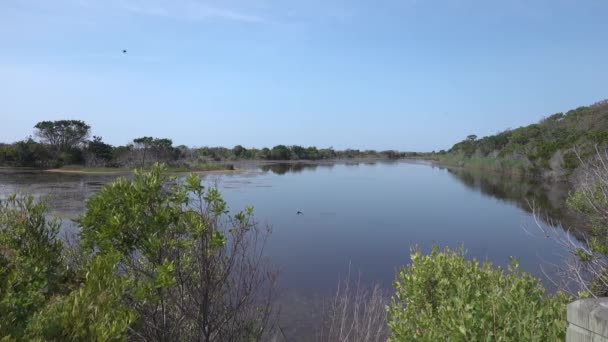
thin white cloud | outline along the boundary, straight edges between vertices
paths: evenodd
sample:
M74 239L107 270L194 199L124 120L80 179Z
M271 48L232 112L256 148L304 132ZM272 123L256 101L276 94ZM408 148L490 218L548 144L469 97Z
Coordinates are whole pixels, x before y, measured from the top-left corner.
M0 19L4 10L11 10L15 13L42 15L49 16L55 15L62 16L68 15L78 17L85 15L97 16L105 14L123 14L147 17L164 17L179 20L192 20L196 21L213 20L222 20L245 23L261 23L267 21L249 4L237 1L191 0L106 0L102 1L96 0L58 0L50 2L46 0L5 0L8 2L0 5Z
M258 15L247 13L237 8L221 7L202 0L148 0L144 1L140 0L113 1L112 3L116 9L126 11L133 14L145 16L157 16L170 17L178 19L200 20L211 19L219 19L250 23L257 23L264 22L264 19Z

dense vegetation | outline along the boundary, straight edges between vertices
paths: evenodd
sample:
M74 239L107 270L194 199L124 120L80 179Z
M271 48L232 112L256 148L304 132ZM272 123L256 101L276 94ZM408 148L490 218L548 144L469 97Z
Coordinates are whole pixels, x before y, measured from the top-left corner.
M488 263L481 264L478 260L466 261L463 251L441 250L434 248L430 255L424 255L416 248L411 255L412 264L400 271L395 282L396 293L389 307L389 325L393 335L390 341L558 341L564 339L566 326L566 308L569 298L561 292L556 295L547 295L539 280L518 270L517 262L513 261L507 272Z
M23 167L52 168L69 166L130 168L148 166L156 162L162 162L175 169L192 170L207 170L227 167L226 162L238 160L318 160L368 158L396 159L416 155L416 153L406 153L389 150L383 151L346 149L342 151L326 148L278 145L271 148L248 148L238 145L233 148L215 147L192 148L182 145L174 147L171 139L151 137L140 137L123 146L113 146L104 142L100 136L90 137L91 127L81 120L60 120L58 121L44 121L35 125L35 139L31 137L11 144L0 143L0 166L11 167Z
M12 196L0 203L0 334L0 340L110 341L127 339L165 341L260 341L272 327L274 272L265 262L262 254L266 233L259 230L252 218L252 208L231 215L219 192L213 188L205 189L197 176L192 175L183 182L176 182L164 175L160 167L155 166L150 173L136 173L132 180L119 179L88 200L86 213L77 221L81 231L71 245L58 238L60 224L55 220L47 220L47 206L27 196Z
M525 172L539 175L566 176L579 167L579 160L577 153L584 159L594 154L596 144L604 148L608 143L608 99L589 106L582 107L563 113L557 113L545 118L538 123L515 129L510 129L495 135L479 138L475 135L470 135L464 140L456 144L448 152L442 151L434 156L444 163L483 168L488 168L513 172Z
M588 228L587 234L579 241L574 242L567 240L563 242L574 257L565 267L564 273L567 277L567 281L576 285L576 289L580 291L578 295L608 297L608 150L598 150L594 156L582 162L581 172L574 191L568 196L567 205L581 214L582 221Z

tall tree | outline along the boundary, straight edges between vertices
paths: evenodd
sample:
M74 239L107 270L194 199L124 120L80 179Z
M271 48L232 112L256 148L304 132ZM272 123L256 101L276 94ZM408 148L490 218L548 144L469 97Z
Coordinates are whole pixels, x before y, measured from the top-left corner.
M55 147L59 151L64 151L72 149L85 142L89 136L91 127L83 121L77 120L59 120L57 121L41 121L34 126L36 129L36 135L40 138L42 142L47 143Z
M235 157L240 158L248 151L241 145L236 145L233 149L232 151L235 156Z
M134 146L139 149L143 150L142 157L141 165L142 167L145 165L146 157L147 152L153 144L154 138L150 137L141 137L133 140Z
M113 147L110 145L102 141L102 137L97 136L93 136L93 140L87 141L86 154L86 163L93 166L104 165L112 159Z
M148 157L152 157L155 161L159 161L168 155L169 155L173 148L171 139L162 138L144 137L133 139L134 147L142 151L142 158L141 167L145 166L147 156Z

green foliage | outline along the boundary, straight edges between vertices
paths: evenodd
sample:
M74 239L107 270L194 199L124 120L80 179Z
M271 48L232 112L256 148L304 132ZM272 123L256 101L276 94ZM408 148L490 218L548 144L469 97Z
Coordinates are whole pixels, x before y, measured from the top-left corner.
M272 148L270 154L270 159L277 160L287 160L291 159L291 151L284 145L277 145Z
M59 151L64 151L76 148L78 145L83 143L88 137L90 130L90 126L83 121L77 120L60 120L56 121L41 121L35 125L36 130L36 135L41 138L42 141L49 144Z
M567 170L572 171L576 169L579 165L579 159L576 153L572 151L568 151L570 152L566 152L563 156L563 160L562 167Z
M521 160L526 164L527 171L536 173L540 171L551 169L552 165L550 161L558 152L562 151L566 152L563 167L568 174L579 166L576 160L567 151L575 147L583 151L597 144L608 144L608 103L604 101L588 107L580 107L565 114L561 113L554 114L542 120L538 123L478 139L473 135L454 145L449 152L457 164L468 164L468 159L483 156L504 160Z
M256 287L262 274L243 274L239 280L234 265L248 255L231 254L240 249L239 244L245 243L245 236L251 228L250 209L230 217L227 205L217 188L203 188L201 177L191 174L182 183L166 175L164 167L156 164L148 172L136 171L133 179L120 179L105 187L87 202L85 214L78 220L81 231L82 244L89 254L95 254L97 258L110 259L115 269L121 268L112 279L121 279L119 283L105 285L108 289L116 288L109 295L119 295L113 301L114 305L129 302L128 309L123 306L123 316L118 322L108 321L104 326L118 326L115 330L118 334L126 319L133 320L134 329L149 339L170 340L210 334L245 334L238 325L246 311L238 312L244 304L239 303L239 308L232 308L232 294L246 296ZM266 323L250 317L245 320L247 326L258 327ZM225 248L228 243L227 233L238 243L231 245L230 253ZM230 222L233 228L228 231L221 229L220 222ZM99 298L99 288L92 288L93 299Z
M95 256L88 265L86 275L81 285L66 296L58 298L34 316L26 332L28 339L44 341L52 340L57 341L122 341L126 339L129 326L135 321L135 315L133 310L125 305L123 294L130 285L128 278L117 275L117 267L119 259L117 254L107 253L102 255Z
M516 142L510 142L505 145L503 149L502 148L498 154L499 158L505 158L510 155L516 154L519 152L523 152L524 148L524 146Z
M336 151L332 148L325 148L278 145L272 148L248 148L238 145L231 149L220 147L210 147L192 148L182 145L174 147L171 139L146 136L133 139L132 143L125 146L113 146L102 141L102 137L94 136L92 140L87 140L91 127L79 120L60 120L58 121L41 121L35 127L39 142L30 138L11 144L0 143L0 166L17 167L58 168L66 166L107 167L131 169L148 167L157 162L165 163L172 168L187 171L194 171L214 169L207 166L215 162L238 160L316 160L361 158L394 159L417 156L417 153L407 153L390 150L384 151L367 150L363 151L349 149L342 151Z
M251 219L252 207L229 217L228 206L217 189L203 187L201 178L192 174L180 182L166 175L162 166L155 164L149 172L137 171L132 179L120 179L104 188L87 202L85 214L78 220L81 230L79 243L67 249L57 238L60 222L46 219L48 206L29 197L12 195L0 204L0 327L0 340L64 341L123 341L134 336L147 340L202 340L204 336L210 341L235 340L260 340L270 312L265 303L257 304L260 288L270 277L268 270L260 268L261 260L249 258L261 251L247 236L257 228ZM229 223L230 229L224 228L223 222Z
M122 255L126 256L136 250L148 253L160 243L159 239L165 235L178 215L182 205L188 201L185 193L176 193L173 197L165 196L163 192L163 186L168 180L161 167L155 167L148 173L136 171L134 180L121 178L106 186L88 201L85 214L77 221L81 227L81 236L83 244L92 250L97 249L102 253L106 251L117 251Z
M52 165L55 163L52 159L52 153L48 147L35 141L29 137L28 139L15 143L14 146L16 156L12 166L39 167L44 167Z
M174 149L172 145L173 143L171 139L164 138L142 137L133 139L134 149L141 151L141 162L140 166L142 167L146 166L147 161L157 162L168 161L174 159L173 157L177 155L178 150Z
M0 165L11 166L15 166L18 162L18 152L15 145L7 144L1 144L0 142Z
M64 280L64 270L62 266L62 243L57 239L60 223L55 220L47 220L48 207L43 202L37 202L30 196L23 196L11 195L7 200L0 202L0 318L0 336L10 336L17 339L22 338L24 330L33 315L47 304L52 296L58 293Z
M235 157L240 158L244 156L247 151L244 147L240 145L236 145L233 149L233 151L232 151L235 156Z
M591 230L591 236L589 240L589 246L592 251L608 255L608 214L608 199L606 195L608 192L608 185L605 184L602 179L597 179L596 181L579 187L567 198L567 203L570 208L582 214L588 220Z
M596 144L600 144L608 142L608 130L604 130L602 131L598 130L594 130L587 133L587 137L594 143Z
M411 255L412 264L400 271L394 284L396 294L388 308L389 316L389 326L392 332L392 341L553 341L563 340L566 327L565 306L569 299L565 294L547 295L539 280L519 270L517 262L513 261L506 271L500 268L495 268L489 263L481 263L477 260L467 261L462 250L455 251L448 249L441 251L435 247L429 255L423 255L418 249L414 249Z
M108 163L112 160L113 156L113 148L111 145L107 144L102 141L102 137L94 136L92 140L87 143L86 149L87 157L91 160L88 164L100 164L104 165Z

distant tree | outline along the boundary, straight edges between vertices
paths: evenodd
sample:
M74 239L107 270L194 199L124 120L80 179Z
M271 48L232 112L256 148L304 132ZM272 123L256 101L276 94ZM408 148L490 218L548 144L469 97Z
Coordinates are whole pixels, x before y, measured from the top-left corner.
M172 146L172 140L164 138L141 137L133 140L134 148L142 152L141 161L141 167L145 166L146 160L147 158L155 160L152 161L160 161L166 159L170 156L173 149Z
M604 99L604 100L599 101L595 103L590 106L591 108L595 108L599 107L608 106L608 99Z
M271 154L271 150L268 148L265 147L260 150L259 150L257 155L256 156L257 158L262 159L270 159Z
M36 141L30 137L30 138L15 143L15 151L16 155L15 166L36 167L42 167L55 166L52 159L51 152L48 147Z
M477 135L472 134L467 136L467 141L473 142L477 140Z
M331 146L328 148L319 150L320 159L329 159L336 158L337 154L336 153Z
M391 159L397 159L401 157L401 155L399 152L392 150L385 150L387 151L383 151L380 153L386 157L386 158Z
M113 148L111 145L107 144L102 141L102 137L97 136L93 136L93 140L87 142L86 155L87 164L94 165L105 164L112 160L113 154Z
M77 120L60 120L56 121L41 121L35 125L36 131L36 135L40 138L42 142L52 145L57 151L67 151L75 148L85 142L89 135L91 127L83 121Z
M240 158L244 156L244 155L247 151L244 147L240 145L236 145L233 149L232 151L235 156L235 157Z
M291 151L284 145L276 145L278 146L274 146L270 152L270 158L274 160L289 160L291 155Z
M308 155L307 154L307 150L301 146L296 145L292 145L294 146L291 146L291 150L296 159L309 159Z
M353 158L357 157L360 153L360 151L359 150L347 149L342 152L344 158Z
M146 157L148 151L151 147L154 140L154 138L150 137L141 137L133 140L134 146L137 150L138 149L142 151L141 165L142 167L145 165Z
M19 165L15 165L18 161L18 153L15 145L13 144L0 144L0 165L7 166L17 166Z
M313 146L306 148L306 153L309 159L314 160L320 159L319 152L317 148Z
M126 166L131 165L130 160L133 155L133 144L123 145L114 147L112 153L112 158L113 164L120 166Z

